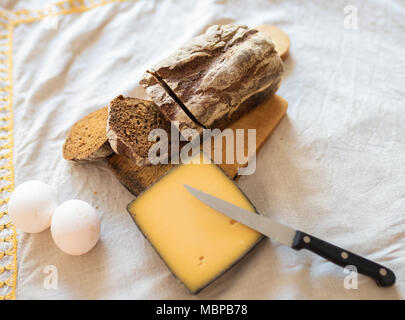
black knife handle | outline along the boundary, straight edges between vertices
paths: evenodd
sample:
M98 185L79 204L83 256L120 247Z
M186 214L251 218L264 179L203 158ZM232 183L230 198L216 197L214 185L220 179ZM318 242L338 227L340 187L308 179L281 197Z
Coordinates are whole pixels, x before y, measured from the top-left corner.
M305 233L301 231L297 231L293 241L292 248L296 250L306 249L340 266L345 267L351 265L355 266L357 268L357 272L370 277L374 279L379 286L384 287L392 286L395 282L396 278L394 273L389 269L381 265L346 250L338 247L332 244Z

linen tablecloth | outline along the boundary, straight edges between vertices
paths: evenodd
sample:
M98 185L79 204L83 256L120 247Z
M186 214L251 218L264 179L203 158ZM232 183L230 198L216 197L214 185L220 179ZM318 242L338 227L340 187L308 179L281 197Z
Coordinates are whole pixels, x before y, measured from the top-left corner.
M378 1L275 1L212 0L131 1L76 0L57 3L50 1L22 1L3 0L0 5L0 159L1 163L0 264L0 295L4 298L35 299L291 299L376 299L405 298L405 60L405 3L400 0ZM140 93L136 84L145 70L189 39L201 33L210 25L231 22L246 24L251 27L265 23L277 25L290 35L292 44L289 58L285 62L285 76L278 94L289 101L289 112L258 155L256 174L242 177L238 183L261 213L330 241L388 266L397 273L397 285L388 289L379 289L371 279L359 275L357 289L348 289L344 286L347 275L342 269L310 253L293 251L269 240L263 242L243 261L197 296L191 296L173 276L141 234L126 211L126 205L134 198L116 179L105 163L74 165L62 159L62 145L69 129L76 121L90 112L102 107L119 94L134 96ZM48 230L38 234L16 233L6 214L6 202L13 187L29 179L40 179L57 188L60 202L75 198L87 201L96 207L102 219L101 238L97 246L86 255L76 257L65 254L56 247Z

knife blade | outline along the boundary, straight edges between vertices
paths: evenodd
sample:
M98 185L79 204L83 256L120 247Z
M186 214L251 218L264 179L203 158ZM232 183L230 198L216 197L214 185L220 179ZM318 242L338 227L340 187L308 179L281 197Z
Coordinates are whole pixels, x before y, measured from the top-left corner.
M192 187L188 185L183 186L196 198L206 205L219 212L268 237L292 248L296 250L306 249L342 267L353 266L356 268L357 272L373 278L379 286L388 287L394 284L396 279L395 275L391 270L384 266L327 242L302 231L295 229L262 215L254 214L250 211L246 210L214 196Z

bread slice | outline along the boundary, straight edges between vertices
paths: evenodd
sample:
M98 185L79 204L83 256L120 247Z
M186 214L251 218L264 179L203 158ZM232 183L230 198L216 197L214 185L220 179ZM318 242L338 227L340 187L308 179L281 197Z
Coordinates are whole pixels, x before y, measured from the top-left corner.
M167 119L171 121L178 120L182 124L177 111L181 109L203 127L223 129L231 122L276 92L280 84L283 71L282 60L275 50L274 44L267 35L242 25L229 25L219 26L215 25L209 28L206 33L193 39L149 70L145 76L140 82L145 88L151 99L156 102ZM154 75L180 107L170 109L161 105L156 95L157 90L150 90L150 74Z
M106 128L108 113L108 106L101 109L91 113L73 125L63 146L63 157L68 160L83 162L99 160L113 153L107 140L106 133Z
M113 150L118 154L122 155L134 161L136 165L141 166L150 164L148 157L149 150L155 142L148 140L149 132L154 129L162 129L166 131L170 142L170 123L166 120L157 107L154 102L135 98L125 97L121 95L111 101L108 111L107 130L107 137Z

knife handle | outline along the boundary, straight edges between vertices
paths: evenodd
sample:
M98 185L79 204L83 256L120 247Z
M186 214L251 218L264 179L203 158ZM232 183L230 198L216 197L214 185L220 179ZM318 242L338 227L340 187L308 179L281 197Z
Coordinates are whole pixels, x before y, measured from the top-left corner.
M379 286L384 287L392 286L395 282L396 278L394 273L389 269L381 265L339 247L308 234L301 231L297 231L293 241L292 248L296 250L306 249L342 267L345 267L349 265L353 265L357 268L357 272L370 277L374 279Z

